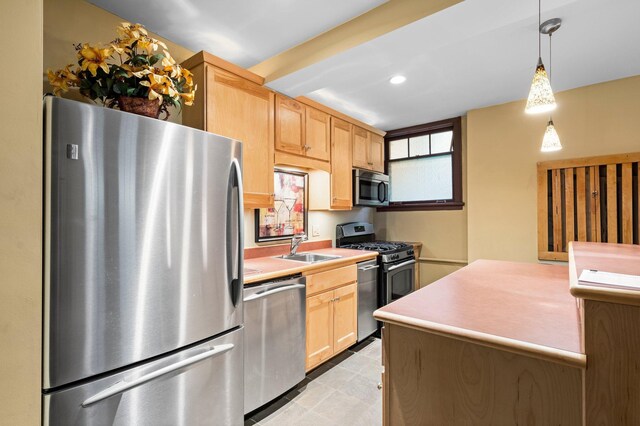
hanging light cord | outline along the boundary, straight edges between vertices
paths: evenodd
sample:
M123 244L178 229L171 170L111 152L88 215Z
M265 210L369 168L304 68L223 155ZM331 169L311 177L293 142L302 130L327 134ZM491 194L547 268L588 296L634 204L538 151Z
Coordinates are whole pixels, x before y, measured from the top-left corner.
M549 44L550 42L549 50L550 54L549 59L549 73L548 71L549 82L551 82L552 63L552 32L550 32L549 35Z
M539 49L539 58L541 58L541 36L540 32L541 18L541 0L539 0L539 12L538 31L537 30L538 34L539 41L538 45Z
M549 49L549 69L548 73L549 85L551 82L552 62L552 33L554 32L549 32L549 44L550 42ZM552 115L550 112L549 119L551 122L552 120Z

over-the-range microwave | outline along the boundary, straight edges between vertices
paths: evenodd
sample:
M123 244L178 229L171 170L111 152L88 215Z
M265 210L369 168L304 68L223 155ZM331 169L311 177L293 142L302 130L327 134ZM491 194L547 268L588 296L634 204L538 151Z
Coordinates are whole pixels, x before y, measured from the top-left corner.
M353 204L357 206L371 206L376 207L389 205L389 176L381 173L374 172L357 169L353 169Z

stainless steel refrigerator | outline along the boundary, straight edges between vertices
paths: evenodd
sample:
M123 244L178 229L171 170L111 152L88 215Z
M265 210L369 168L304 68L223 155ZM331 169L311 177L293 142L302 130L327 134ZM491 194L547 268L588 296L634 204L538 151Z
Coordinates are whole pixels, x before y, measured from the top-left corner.
M243 341L242 282L243 250L241 142L167 122L59 98L45 98L45 239L43 375L43 424L54 425L228 425L243 424Z

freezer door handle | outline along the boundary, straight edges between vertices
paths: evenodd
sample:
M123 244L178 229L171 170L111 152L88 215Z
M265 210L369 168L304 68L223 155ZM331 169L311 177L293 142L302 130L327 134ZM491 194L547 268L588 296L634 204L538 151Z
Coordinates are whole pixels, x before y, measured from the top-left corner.
M262 298L267 296L286 291L301 288L305 288L305 284L295 284L287 286L279 287L275 289L253 294L243 299L245 303L246 302Z
M87 407L115 395L123 393L144 384L157 378L175 371L192 365L209 358L226 353L234 348L234 344L223 344L214 347L207 351L157 370L130 381L125 380L117 383L110 387L90 397L81 403L82 407Z
M226 229L227 234L226 236L228 252L230 251L231 255L227 254L227 277L230 287L232 301L234 306L238 305L242 290L243 248L243 228L242 224L243 216L243 190L241 168L238 160L234 158L232 161L227 192L227 204L228 208L227 212ZM237 205L232 206L234 190L237 194Z

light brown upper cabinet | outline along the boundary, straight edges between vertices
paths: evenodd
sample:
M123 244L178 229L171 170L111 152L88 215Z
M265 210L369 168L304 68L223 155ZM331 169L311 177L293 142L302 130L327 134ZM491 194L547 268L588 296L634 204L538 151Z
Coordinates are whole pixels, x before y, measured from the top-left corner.
M305 132L305 106L299 102L281 95L277 93L276 98L275 149L298 155L305 155L306 151Z
M256 82L259 77L207 53L200 52L182 64L193 73L198 89L194 106L183 110L183 124L242 141L243 145L243 180L245 209L274 206L274 93ZM235 72L228 72L213 64L228 66Z
M352 143L352 130L353 126L350 123L331 116L331 166L330 187L331 194L330 209L351 209L352 205L352 151L351 147Z
M371 159L371 166L372 170L382 173L384 172L384 140L383 136L374 133L370 133Z
M275 158L276 164L281 164L309 169L330 171L330 114L306 105L298 101L276 93L275 134Z
M384 140L382 136L354 125L353 136L353 167L376 171L380 172L384 172Z
M326 161L330 161L330 115L311 107L305 106L306 114L306 144L304 147L307 156L320 160Z

